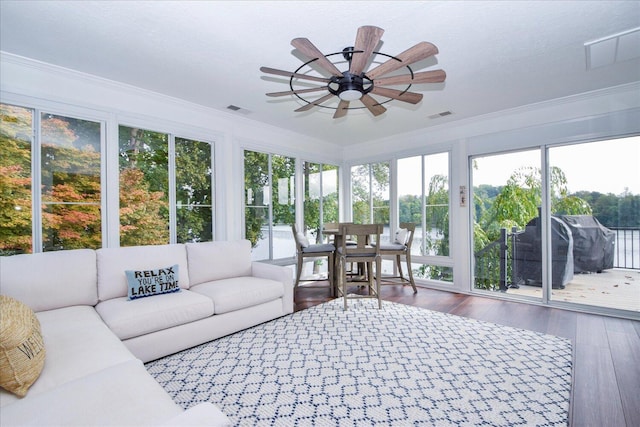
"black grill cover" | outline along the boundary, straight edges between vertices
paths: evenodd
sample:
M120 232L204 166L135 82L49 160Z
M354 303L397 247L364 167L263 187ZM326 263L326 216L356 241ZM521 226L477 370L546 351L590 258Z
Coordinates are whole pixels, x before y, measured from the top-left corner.
M524 232L515 235L514 250L513 271L515 283L519 283L537 286L541 286L542 278L541 228L539 222L539 218L535 218L526 225ZM552 232L552 287L563 289L567 283L573 279L574 268L573 241L571 232L567 225L559 218L552 216L551 226Z
M615 251L615 232L602 225L596 218L590 215L565 215L560 217L567 225L571 231L573 239L573 247L574 269L574 273L593 272L600 272L603 270L613 268L614 255Z

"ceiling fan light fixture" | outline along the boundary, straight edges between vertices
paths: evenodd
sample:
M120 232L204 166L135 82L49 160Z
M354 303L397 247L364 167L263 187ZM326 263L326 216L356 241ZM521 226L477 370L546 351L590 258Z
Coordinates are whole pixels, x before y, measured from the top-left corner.
M340 92L339 92L338 96L341 100L348 101L360 100L363 95L363 93L357 89L353 88L354 89L347 89Z

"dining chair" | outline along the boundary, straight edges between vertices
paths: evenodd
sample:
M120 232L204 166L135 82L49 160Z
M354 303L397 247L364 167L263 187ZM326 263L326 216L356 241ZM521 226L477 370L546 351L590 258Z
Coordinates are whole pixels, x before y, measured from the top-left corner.
M296 246L297 263L295 287L298 287L300 280L305 259L326 257L328 264L328 279L305 279L305 281L329 281L331 296L335 296L334 275L334 261L335 248L334 244L310 244L307 237L303 233L298 231L295 222L292 226L292 230ZM307 286L310 287L327 287L325 286Z
M413 287L414 294L418 292L414 281L411 263L411 247L416 227L415 223L402 222L395 234L395 238L393 242L385 244L380 243L380 256L394 256L395 269L397 269L398 275L385 275L383 284L396 284L396 281L389 282L388 279L397 279L404 284L408 283ZM403 256L405 258L408 278L405 277L402 270L402 265L401 260Z
M322 241L324 242L326 237L326 243L334 243L334 235L332 234L325 234L324 231L327 230L332 230L330 231L336 230L339 228L339 224L334 222L323 223L322 234Z
M383 230L383 224L341 224L340 229L340 235L345 236L349 236L355 244L348 244L346 239L342 238L340 246L336 248L336 255L338 258L339 279L336 287L338 295L343 297L344 301L344 310L347 310L347 299L370 298L378 298L378 307L382 308L382 302L380 293L381 273L381 259L379 245L373 245L372 242L380 242L380 236ZM368 295L348 295L348 286L350 282L347 281L346 267L348 263L361 263L366 266L365 270L367 271L366 277L368 285Z

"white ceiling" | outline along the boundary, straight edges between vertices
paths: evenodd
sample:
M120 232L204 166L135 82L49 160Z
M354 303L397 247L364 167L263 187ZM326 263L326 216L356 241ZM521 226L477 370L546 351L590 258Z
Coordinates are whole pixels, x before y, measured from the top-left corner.
M627 40L623 60L587 71L584 43L640 27L640 1L247 1L0 1L0 50L128 84L228 112L227 105L242 107L239 115L345 146L454 121L640 80L637 37ZM440 54L411 66L415 72L443 68L447 74L446 83L413 85L410 90L425 94L417 106L395 101L385 104L388 112L375 118L365 109L350 110L345 118L333 120L333 110L315 107L304 113L293 112L305 103L292 96L271 99L264 93L289 90L288 79L262 73L260 66L292 71L307 61L289 44L294 37L306 37L327 55L354 44L357 28L363 25L374 25L386 30L377 51L394 56L423 40L437 45ZM454 114L436 119L428 118L445 110Z

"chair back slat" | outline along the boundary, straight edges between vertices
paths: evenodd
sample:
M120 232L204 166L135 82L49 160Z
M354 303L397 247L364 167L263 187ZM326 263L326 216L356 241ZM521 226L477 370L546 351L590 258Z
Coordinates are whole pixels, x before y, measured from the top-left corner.
M406 243L406 247L410 249L412 247L412 243L414 236L416 225L415 223L405 222L401 222L399 226L402 229L407 229L408 231L408 238Z
M350 259L359 258L370 258L379 256L379 245L371 245L372 242L379 242L383 228L383 224L348 224L344 223L340 225L340 233L343 237L340 250L341 255ZM352 243L349 245L345 236L349 236Z

